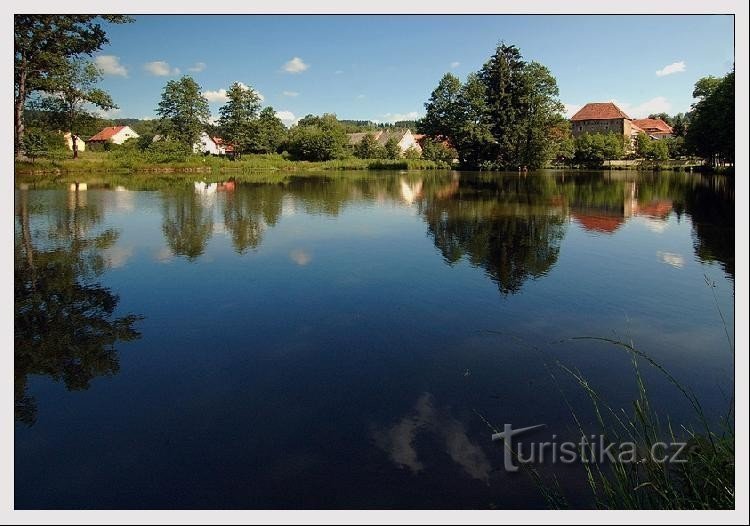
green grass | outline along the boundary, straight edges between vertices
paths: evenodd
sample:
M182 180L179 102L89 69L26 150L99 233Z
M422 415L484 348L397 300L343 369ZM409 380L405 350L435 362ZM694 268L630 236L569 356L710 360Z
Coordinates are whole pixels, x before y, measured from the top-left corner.
M107 173L132 173L136 172L157 173L223 173L232 174L263 170L301 172L336 170L432 170L449 168L448 166L431 161L419 159L341 159L321 162L293 161L277 154L259 155L244 155L240 160L234 161L224 158L196 155L188 157L185 161L160 163L150 162L143 156L115 151L111 152L88 152L81 152L78 160L58 157L37 159L33 162L19 161L15 162L15 174L20 176L50 174L74 174L102 172Z
M734 477L734 435L732 411L723 416L719 432L713 430L697 398L672 377L665 369L647 355L629 343L603 338L578 338L600 341L625 350L631 354L638 395L633 404L632 413L611 407L579 372L559 363L559 367L574 378L590 399L596 416L597 430L585 429L578 415L570 408L576 427L582 436L603 435L605 440L617 443L630 442L636 445L640 462L634 463L616 461L602 465L593 463L583 463L589 487L596 507L602 509L733 509L735 504ZM638 364L639 359L658 369L687 399L695 412L699 428L674 425L670 419L663 421L654 409ZM684 442L688 444L681 457L685 461L680 463L657 463L649 453L654 445L661 442L671 443Z

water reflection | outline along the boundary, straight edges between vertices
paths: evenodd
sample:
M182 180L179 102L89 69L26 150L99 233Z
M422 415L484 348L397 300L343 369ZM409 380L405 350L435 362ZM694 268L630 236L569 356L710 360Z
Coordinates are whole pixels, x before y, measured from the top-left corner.
M213 201L206 197L210 194L196 187L196 191L188 191L181 189L168 190L163 192L162 207L162 229L168 245L173 255L184 256L191 262L203 254L213 231L213 214L212 205Z
M473 265L484 268L491 279L496 282L502 294L517 293L525 281L543 276L553 267L559 255L560 243L565 233L566 223L562 208L539 191L540 178L508 178L492 181L461 181L457 188L456 181L439 189L432 198L424 200L420 211L428 225L428 233L448 264L453 265L464 257Z
M101 208L88 202L86 191L79 188L68 193L64 205L57 194L57 202L31 204L27 191L21 190L17 198L14 273L15 320L14 363L15 419L30 426L36 421L37 409L36 403L28 388L29 375L43 375L64 383L68 390L85 390L95 377L115 375L120 367L115 345L119 341L130 341L140 336L133 326L139 318L134 315L112 317L120 298L95 280L108 267L108 259L104 252L113 250L119 235L114 229L96 230L102 216Z
M481 447L469 438L464 425L452 415L448 409L439 409L435 407L432 395L424 392L416 402L412 411L391 427L377 428L371 433L377 446L388 454L390 458L397 466L408 469L415 474L422 472L426 468L417 450L417 440L420 435L426 434L439 441L454 463L460 467L471 478L487 482L492 469L489 460Z

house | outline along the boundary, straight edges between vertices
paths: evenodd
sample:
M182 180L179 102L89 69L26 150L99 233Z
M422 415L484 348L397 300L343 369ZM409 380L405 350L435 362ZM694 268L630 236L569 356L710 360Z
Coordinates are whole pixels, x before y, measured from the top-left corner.
M421 153L422 149L411 130L407 129L389 129L385 130L380 130L372 132L364 132L348 134L348 145L355 146L361 142L366 135L372 135L375 140L380 146L384 146L392 138L396 139L402 154L412 147Z
M615 104L611 102L603 103L589 103L582 107L571 119L572 136L576 137L588 133L617 133L632 140L632 119Z
M133 138L138 138L139 136L133 129L128 126L113 126L111 127L106 127L90 138L87 142L89 145L93 145L109 143L120 145L124 143L127 140Z
M66 132L63 136L65 142L68 149L72 151L73 149L73 136L70 132ZM85 146L85 142L77 135L75 135L76 145L78 151L85 151L86 147Z
M202 132L197 142L193 146L193 153L197 153L199 152L208 155L226 155L226 147L221 139L217 137L211 137L207 132Z
M648 119L634 119L632 123L643 131L653 139L661 139L673 136L673 128L661 119Z

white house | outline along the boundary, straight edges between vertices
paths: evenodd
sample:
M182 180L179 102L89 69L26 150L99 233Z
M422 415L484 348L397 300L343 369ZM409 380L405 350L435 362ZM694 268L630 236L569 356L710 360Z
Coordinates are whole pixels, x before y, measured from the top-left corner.
M198 141L198 142L193 145L193 152L214 155L222 155L226 154L226 149L221 140L217 138L209 136L207 132L202 132Z
M90 144L105 143L122 144L127 140L131 138L138 138L139 136L133 129L128 126L114 126L110 127L106 127L87 141Z
M68 149L72 151L73 149L73 141L72 136L70 132L65 132L63 137ZM85 151L85 142L79 136L75 135L76 144L78 151Z
M409 148L413 148L421 153L422 149L413 133L408 129L396 129L390 130L386 129L372 132L365 132L348 134L348 141L350 146L358 145L367 134L372 135L375 140L379 145L384 146L390 138L395 138L397 141L402 153L406 152Z

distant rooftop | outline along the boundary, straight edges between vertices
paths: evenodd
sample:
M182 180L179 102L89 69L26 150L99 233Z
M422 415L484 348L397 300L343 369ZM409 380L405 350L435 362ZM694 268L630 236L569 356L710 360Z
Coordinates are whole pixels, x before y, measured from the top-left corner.
M575 114L571 119L572 121L591 120L629 119L631 118L612 102L606 102L604 103L588 103Z

